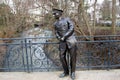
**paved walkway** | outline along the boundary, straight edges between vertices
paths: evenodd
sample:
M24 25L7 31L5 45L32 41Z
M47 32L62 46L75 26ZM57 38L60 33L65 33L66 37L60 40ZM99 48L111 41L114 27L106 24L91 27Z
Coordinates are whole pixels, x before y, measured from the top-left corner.
M60 78L58 77L60 73L63 73L61 72L34 72L30 73L22 72L0 72L0 80L71 80L70 77ZM84 71L77 71L76 74L76 79L74 80L120 80L120 69L116 70L109 70L111 71L103 70L94 70L86 71L88 70Z

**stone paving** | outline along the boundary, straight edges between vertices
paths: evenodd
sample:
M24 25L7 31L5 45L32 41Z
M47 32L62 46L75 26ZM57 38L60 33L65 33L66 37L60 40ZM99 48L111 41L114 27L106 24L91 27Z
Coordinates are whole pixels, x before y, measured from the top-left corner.
M64 78L60 78L58 77L60 73L63 73L61 72L33 72L29 73L25 72L0 72L0 80L71 80L71 78L69 76ZM74 80L120 80L120 69L116 69L118 70L108 70L110 71L104 70L90 70L88 71L89 70L80 71L76 71L76 79Z

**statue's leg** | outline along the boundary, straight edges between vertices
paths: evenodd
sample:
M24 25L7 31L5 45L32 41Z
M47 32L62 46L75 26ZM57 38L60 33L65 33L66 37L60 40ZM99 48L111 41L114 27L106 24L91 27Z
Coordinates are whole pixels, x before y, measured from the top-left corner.
M62 64L62 66L64 70L64 73L59 77L63 77L69 74L69 71L67 62L66 58L67 46L65 42L60 42L60 47L59 45L60 53L60 60Z
M74 80L75 76L76 63L76 59L77 51L76 53L77 49L76 45L74 46L73 47L69 49L70 56L70 60L71 72L71 78Z

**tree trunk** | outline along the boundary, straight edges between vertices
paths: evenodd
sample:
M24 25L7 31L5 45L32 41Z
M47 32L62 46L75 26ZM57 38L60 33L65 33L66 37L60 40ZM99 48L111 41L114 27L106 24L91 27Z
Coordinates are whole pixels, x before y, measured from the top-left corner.
M112 26L111 30L113 35L117 34L116 33L116 29L115 31L116 27L116 0L112 0Z
M80 3L79 4L81 8L82 16L88 30L90 36L93 36L90 26L87 16L86 12L85 11L84 4L83 0L80 0ZM93 38L90 38L90 40L93 40Z
M94 4L94 8L93 19L93 36L95 34L95 30L96 20L96 6L97 0L95 0Z

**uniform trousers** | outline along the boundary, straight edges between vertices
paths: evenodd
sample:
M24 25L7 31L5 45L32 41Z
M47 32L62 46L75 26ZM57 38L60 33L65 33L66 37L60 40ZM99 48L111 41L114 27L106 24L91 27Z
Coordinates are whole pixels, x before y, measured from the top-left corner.
M77 46L75 45L70 48L68 47L67 42L63 41L60 42L60 44L59 44L59 50L60 50L60 53L59 56L60 56L60 60L62 64L62 67L63 67L64 71L65 74L69 74L69 73L72 73L75 72L75 68L76 68L76 55L77 55L76 51L77 51ZM65 56L68 54L70 56L70 59ZM69 65L70 65L70 69L69 69ZM69 60L68 59L69 59ZM70 71L69 71L70 70Z

